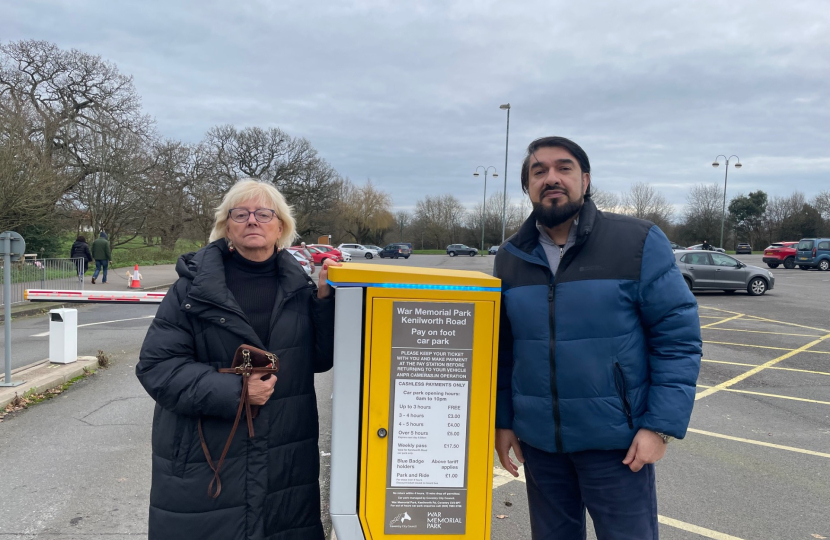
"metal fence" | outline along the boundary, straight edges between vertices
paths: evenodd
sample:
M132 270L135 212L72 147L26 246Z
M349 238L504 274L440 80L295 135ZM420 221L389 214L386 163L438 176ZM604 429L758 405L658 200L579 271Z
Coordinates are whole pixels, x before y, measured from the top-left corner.
M83 281L84 259L78 258L76 259L52 259L22 260L11 263L11 292L9 300L11 305L24 302L24 289L83 290ZM3 259L0 259L0 306L4 305L6 301L2 288L4 277Z

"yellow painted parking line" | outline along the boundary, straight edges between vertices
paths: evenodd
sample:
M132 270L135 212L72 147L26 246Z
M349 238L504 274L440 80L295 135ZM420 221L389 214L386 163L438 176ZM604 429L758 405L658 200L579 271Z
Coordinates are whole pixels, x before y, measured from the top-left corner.
M725 313L732 315L738 315L741 313L726 310L719 308L712 307L708 306L699 306L700 309L707 309L720 312Z
M741 332L752 333L767 334L783 336L811 337L816 338L822 336L814 334L806 334L786 333L765 331L751 330L742 329L720 328L712 328L707 325L700 328L707 329L715 331L724 331Z
M830 372L826 372L806 370L793 368L788 368L773 366L766 369L777 370L804 373L824 375L830 376ZM727 365L731 365L747 367L754 367L758 365L756 364L739 363L737 362L721 361L705 359L701 359L702 362L723 364Z
M716 540L744 540L740 538L688 523L661 515L658 515L658 523L676 528L708 538ZM514 477L508 472L500 467L494 467L493 484L493 489L496 489L514 480L526 483L526 478L524 474L524 467L519 466L519 478Z
M768 349L786 351L791 351L795 349L781 347L765 346L749 344L729 342L712 341L704 340L703 343L719 345L725 345L747 347Z
M736 315L711 323L701 326L701 329L705 329L710 328L716 325L743 317L745 315L743 314L736 314Z
M795 323L771 319L748 314L742 314L744 317L767 322L796 327L823 332L830 332L830 329L807 326ZM734 315L738 315L740 313L707 306L699 306L699 309L706 309Z
M715 316L699 315L699 318L716 319L722 319L725 317L719 316Z
M756 320L775 323L785 325L797 327L805 329L818 331L821 332L830 332L830 329L814 327L802 325L795 323L788 322L775 320L752 315L746 315L746 317Z
M741 538L691 524L661 515L658 515L658 523L676 528L715 540L742 540Z
M712 341L708 341L704 340L703 343L719 345L728 345L744 347L757 348L786 351L793 351L798 349L756 345L750 344L727 342ZM803 353L814 354L830 354L830 352L824 351L820 351L811 350L807 351L802 351Z
M494 467L493 489L495 489L514 480L527 483L526 482L523 465L518 468L519 478L513 476L503 468L498 467Z
M739 442L783 450L819 457L830 458L830 454L821 452L770 443L763 441L748 439L721 434L697 429L689 427L687 431L691 433L729 440Z
M698 400L713 394L719 391L730 387L763 370L800 353L806 351L812 347L830 338L830 334L827 334L803 346L793 350L752 369L727 381L723 382L696 395L695 399Z
M807 402L817 404L830 405L830 402L797 397L757 392L753 391L732 389L733 388L723 388L722 391L737 393L756 395L775 398ZM716 387L701 385L698 384L697 387L702 388L707 388L711 389Z

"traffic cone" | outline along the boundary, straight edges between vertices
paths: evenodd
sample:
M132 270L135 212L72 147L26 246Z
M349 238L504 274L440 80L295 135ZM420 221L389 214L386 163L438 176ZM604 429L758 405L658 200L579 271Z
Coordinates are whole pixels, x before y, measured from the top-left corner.
M138 269L138 265L136 262L134 269L133 275L129 281L129 288L136 289L141 289L140 282L141 277Z

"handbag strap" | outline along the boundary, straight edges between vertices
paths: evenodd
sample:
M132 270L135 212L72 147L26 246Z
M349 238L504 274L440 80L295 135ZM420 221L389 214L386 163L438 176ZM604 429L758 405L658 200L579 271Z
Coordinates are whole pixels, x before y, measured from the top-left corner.
M241 374L243 380L240 401L232 429L217 463L214 465L203 431L201 417L197 424L201 445L208 464L215 474L208 487L208 496L214 499L218 498L221 491L220 471L231 445L240 422L243 410L246 412L247 425L250 439L254 437L253 419L251 412L251 405L248 393L248 383L252 374L272 374L277 372L272 368L249 368L241 372L235 368L217 370L221 373L228 373Z

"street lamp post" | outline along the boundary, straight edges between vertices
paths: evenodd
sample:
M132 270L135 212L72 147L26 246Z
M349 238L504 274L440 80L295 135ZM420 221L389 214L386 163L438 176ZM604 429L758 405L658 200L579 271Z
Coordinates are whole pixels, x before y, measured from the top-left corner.
M733 165L735 169L743 167L741 166L740 159L737 155L733 155L728 158L723 155L718 155L712 165L716 169L719 165L719 158L722 157L725 159L725 170L724 189L722 213L722 217L720 241L719 247L723 248L724 225L725 221L725 214L726 194L728 174L729 160L734 157L738 161Z
M485 167L480 165L476 169L473 176L478 177L479 175L478 169L484 169L485 182L484 183L484 196L482 209L481 216L481 230L481 243L482 257L484 254L484 230L485 220L486 198L486 191L487 177L490 167L494 171L492 175L494 178L498 177L497 170L494 166Z
M510 102L506 104L500 105L500 109L507 110L507 123L506 132L505 155L505 165L503 170L504 182L503 201L502 224L502 231L501 242L504 243L505 239L506 215L506 194L507 180L506 176L508 157L509 129L510 108L511 110Z

